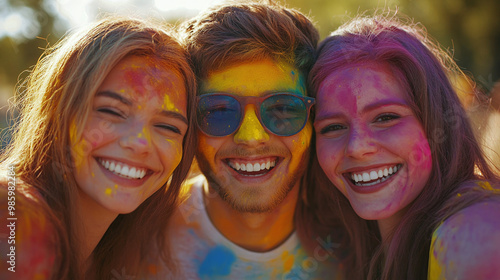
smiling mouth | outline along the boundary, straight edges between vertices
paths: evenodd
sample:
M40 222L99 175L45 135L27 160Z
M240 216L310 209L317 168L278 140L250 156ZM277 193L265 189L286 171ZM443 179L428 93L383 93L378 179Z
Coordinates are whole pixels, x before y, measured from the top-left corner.
M97 162L103 167L107 170L118 176L129 179L139 180L143 178L148 174L152 173L152 171L146 168L128 165L128 164L114 160L109 159L97 158Z
M376 184L381 183L387 180L393 176L398 173L398 172L403 166L402 164L398 164L388 168L374 170L367 172L354 172L344 173L344 177L351 181L351 183L357 186L371 186Z
M230 159L225 160L226 164L238 173L245 176L263 176L267 174L274 169L277 164L279 164L279 157L271 157L269 158L254 160Z

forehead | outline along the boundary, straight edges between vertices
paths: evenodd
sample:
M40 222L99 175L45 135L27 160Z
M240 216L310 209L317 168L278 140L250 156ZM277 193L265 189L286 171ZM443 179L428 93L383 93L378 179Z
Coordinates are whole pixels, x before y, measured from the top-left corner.
M276 62L270 59L265 59L256 61L234 64L220 70L210 72L206 79L201 80L200 94L220 92L244 96L260 96L275 92L290 92L301 95L305 95L305 79L296 68L289 64Z
M176 70L169 67L162 61L157 58L146 56L129 56L122 59L110 72L104 81L101 85L99 90L110 90L124 95L132 99L137 102L142 102L153 99L161 101L158 103L164 110L177 111L186 111L187 103L187 95L184 80L180 74Z
M318 104L321 104L321 100L333 98L340 99L336 101L352 99L348 97L354 97L358 102L362 100L370 100L377 101L382 98L387 97L393 97L408 100L408 95L401 82L397 79L392 70L387 64L383 63L360 63L341 68L328 76L320 85L318 93Z

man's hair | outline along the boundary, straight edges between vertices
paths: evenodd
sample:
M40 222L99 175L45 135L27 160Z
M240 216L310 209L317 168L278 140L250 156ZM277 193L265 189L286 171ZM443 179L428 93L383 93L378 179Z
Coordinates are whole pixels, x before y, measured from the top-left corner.
M319 37L318 32L311 21L304 15L298 11L290 9L270 1L264 2L255 2L218 6L214 7L185 23L182 27L185 43L191 56L195 72L200 80L205 78L210 71L217 70L235 63L271 58L277 62L287 62L296 67L305 76L314 62L315 50Z

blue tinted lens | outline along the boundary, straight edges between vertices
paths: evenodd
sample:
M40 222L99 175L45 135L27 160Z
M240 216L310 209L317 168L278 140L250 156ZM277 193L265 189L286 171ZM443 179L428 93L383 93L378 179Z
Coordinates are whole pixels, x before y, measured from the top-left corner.
M260 111L262 122L270 131L279 136L290 136L299 132L304 126L307 120L308 110L303 101L298 96L280 94L280 95L269 96L261 105Z
M206 95L208 96L203 96L199 99L197 111L197 121L199 126L202 131L211 136L224 136L232 134L238 127L241 117L241 110L239 102L235 99L229 96L221 95Z

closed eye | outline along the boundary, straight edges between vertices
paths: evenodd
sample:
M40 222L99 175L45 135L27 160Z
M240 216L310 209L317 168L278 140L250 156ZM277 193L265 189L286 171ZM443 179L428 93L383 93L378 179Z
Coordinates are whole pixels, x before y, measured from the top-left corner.
M113 115L115 116L124 118L125 117L123 113L121 111L114 109L113 109L106 107L96 108L97 111L103 113Z
M181 133L180 129L175 126L167 124L158 124L154 126L157 127L163 130L170 131L175 132L173 133L181 134Z

